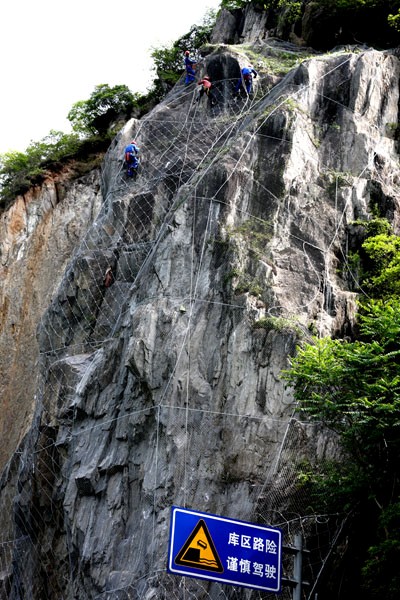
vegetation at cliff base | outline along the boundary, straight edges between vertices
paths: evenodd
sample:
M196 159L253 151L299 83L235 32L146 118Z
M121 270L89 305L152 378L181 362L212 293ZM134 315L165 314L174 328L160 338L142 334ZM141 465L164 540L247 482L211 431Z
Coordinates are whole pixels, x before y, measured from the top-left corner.
M285 377L293 388L300 412L323 423L340 435L346 459L327 468L322 464L308 478L309 493L320 510L341 509L352 513L356 520L368 520L370 535L370 548L360 567L360 579L367 598L393 600L400 595L400 580L399 576L387 578L392 566L400 561L400 475L398 458L400 454L400 298L399 293L400 237L393 234L388 223L380 219L365 227L365 237L360 249L362 260L362 285L368 289L369 297L360 301L359 305L357 337L353 341L324 338L300 346Z

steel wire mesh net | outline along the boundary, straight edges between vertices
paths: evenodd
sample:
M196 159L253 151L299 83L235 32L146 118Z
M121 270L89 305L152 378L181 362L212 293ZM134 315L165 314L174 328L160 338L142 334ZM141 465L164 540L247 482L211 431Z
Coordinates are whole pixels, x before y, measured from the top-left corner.
M102 175L109 185L105 202L75 253L49 313L43 317L39 337L42 370L39 389L40 406L35 417L39 426L34 446L14 459L20 471L16 498L4 500L4 510L14 511L16 537L0 541L0 598L73 598L78 582L82 590L91 577L97 581L98 590L87 592L87 598L107 600L138 599L276 599L276 594L172 575L165 572L170 505L195 506L206 511L218 505L226 516L281 528L285 545L292 546L300 533L308 553L304 555L304 573L310 584L303 587L303 599L310 597L344 525L344 515L317 513L298 477L306 463L312 466L316 458L334 452L335 441L332 437L321 450L318 427L293 418L293 406L282 391L282 410L280 416L254 416L212 399L206 408L184 391L198 356L189 326L176 333L166 320L162 336L178 339L169 376L154 394L154 403L136 411L135 400L147 394L144 382L135 385L132 364L126 376L125 395L109 407L95 405L101 391L101 375L96 366L111 345L116 359L108 368L118 370L118 357L125 342L118 334L130 316L130 292L138 287L179 211L190 205L194 221L204 204L204 233L192 262L191 282L187 282L187 295L172 297L164 290L163 297L138 298L145 319L147 306L156 300L162 308L172 305L190 320L201 303L219 304L201 294L206 248L213 245L217 264L225 263L226 282L237 277L234 254L224 253L226 240L216 226L224 200L217 195L204 195L204 174L219 164L237 133L244 133L247 114L259 110L265 123L271 114L262 103L270 92L260 86L255 98L230 98L223 81L216 84L218 102L215 107L195 106L188 91L180 87L153 113L134 126L134 134L142 154L141 169L136 180L127 181L120 158L111 155ZM245 253L250 233L253 253L266 264L275 223L263 212L259 189L269 199L276 197L276 187L266 188L256 173L252 190L243 190L245 209L235 209L236 222L230 225L237 255ZM111 499L118 488L119 506L110 506L120 517L101 531L79 509L82 496L95 507L101 492ZM124 524L132 538L124 538L111 550L116 558L106 585L96 560L107 552L103 544ZM307 241L293 235L310 273L311 287L320 289L323 279L320 256L309 258ZM247 305L231 300L219 302L234 323ZM226 185L246 158L239 150L226 172L219 189ZM98 541L98 557L86 554L85 535L95 536ZM188 94L187 113L176 118L166 117ZM125 547L129 547L130 567L121 574L117 562ZM286 553L283 562L283 577L293 577L293 555ZM258 282L256 273L239 283L250 296ZM111 435L118 439L114 457L105 454ZM143 519L132 525L129 513L139 506ZM293 303L293 312L314 301L314 297ZM85 450L90 458L86 466L73 459ZM285 585L279 598L291 599L291 587ZM188 379L174 380L176 365ZM282 334L288 353L294 338ZM75 506L62 503L66 494L74 498ZM199 494L199 472L207 495ZM104 285L108 268L112 273L111 285ZM279 314L279 306L271 306L269 314ZM265 135L261 127L250 135ZM140 493L131 483L140 480ZM163 535L155 536L161 522ZM286 136L279 141L286 146Z

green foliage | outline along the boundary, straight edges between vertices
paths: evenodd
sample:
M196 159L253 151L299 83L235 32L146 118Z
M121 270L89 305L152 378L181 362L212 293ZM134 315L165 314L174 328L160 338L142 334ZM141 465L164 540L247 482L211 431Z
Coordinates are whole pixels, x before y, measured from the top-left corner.
M388 220L384 218L377 217L367 221L357 222L364 227L366 236L368 238L378 235L391 235L393 232L392 227Z
M234 10L244 8L248 5L253 4L254 4L253 0L222 0L221 3L221 7L226 9L229 10Z
M280 20L286 24L291 25L301 20L307 5L314 5L324 9L326 13L332 16L339 16L345 21L349 13L359 13L374 9L380 9L386 16L388 24L396 30L400 32L400 0L263 0L222 0L221 6L228 10L243 9L250 5L262 10L271 10L276 13L280 13Z
M400 237L393 234L392 226L386 219L378 217L367 221L356 221L351 225L356 225L362 228L361 236L363 241L358 243L358 248L349 252L347 266L364 290L373 298L388 298L399 293L400 289Z
M187 50L194 54L198 49L209 41L212 30L215 24L217 12L213 10L209 10L204 17L199 25L192 25L188 33L179 38L176 43L182 51Z
M184 50L175 44L171 47L165 46L153 50L151 55L153 59L158 79L164 83L169 88L173 86L179 79L182 72L183 58L182 58Z
M82 143L77 134L66 134L62 132L51 130L48 136L37 142L31 142L25 152L11 151L0 156L0 177L1 189L0 194L1 206L5 207L16 195L26 192L33 184L41 182L46 173L46 167L51 162L59 161L67 157L75 154Z
M324 175L326 193L332 199L336 197L339 189L347 186L351 186L352 177L350 173L344 172L336 171L329 169Z
M32 141L24 152L10 151L0 156L0 205L2 209L19 194L26 192L29 188L36 184L40 184L48 173L58 171L61 161L74 158L93 166L93 160L88 158L94 153L103 151L104 147L115 133L110 126L128 115L135 106L139 108L139 102L141 98L138 94L133 95L125 85L110 87L105 84L96 86L88 101L80 101L74 104L68 115L70 121L73 127L73 133L67 134L60 131L51 130L49 134L39 141ZM77 172L85 172L85 168L80 167Z
M400 547L399 528L391 529L387 524L397 522L400 513L399 496L400 489L398 456L400 449L400 297L394 296L387 299L370 300L362 304L359 313L360 338L353 342L323 338L301 347L292 361L292 368L283 375L292 388L302 412L319 421L339 434L348 459L337 463L331 463L328 470L322 464L299 478L299 486L307 485L311 501L319 508L332 506L345 511L356 508L372 519L372 515L379 510L380 528L372 531L370 539L377 541L371 547L363 570L364 582L370 598L397 598L400 591L400 580L388 577L394 561L399 559Z
M250 293L252 295L258 297L262 296L263 289L262 285L258 282L256 278L252 278L249 274L242 271L238 268L234 266L224 277L224 284L226 285L230 283L234 280L234 290L236 294Z
M182 73L184 66L184 53L186 49L194 56L199 48L209 41L212 30L216 19L216 12L211 10L207 12L200 25L193 25L187 33L177 40L171 45L153 49L151 55L154 62L154 68L156 72L156 78L154 82L153 92L159 100L176 84Z
M400 31L400 10L397 10L399 11L395 14L391 14L391 12L388 16L388 21L389 25L395 29L396 31Z
M244 239L247 245L249 245L251 251L261 258L266 254L266 248L271 239L273 231L273 226L269 223L256 218L252 218L247 220L237 227L230 230L229 234L234 237L239 237Z
M40 158L41 162L45 163L49 161L56 161L75 154L79 148L81 144L79 137L76 133L67 134L60 131L51 130L48 135L38 142L32 141L26 152L28 155L34 155Z
M377 217L367 222L355 223L363 228L362 242L354 254L358 260L363 290L367 289L371 298L360 303L358 318L358 339L351 342L327 338L314 340L312 345L304 345L292 360L292 369L283 375L293 389L301 411L337 432L340 437L345 455L340 462L327 464L321 463L299 472L298 486L306 487L313 509L356 511L363 522L367 518L370 524L369 549L361 571L364 596L371 600L397 600L400 593L400 577L393 573L393 565L400 561L400 486L398 457L400 452L400 238L394 234L388 220Z
M239 277L239 280L235 288L235 293L238 294L248 293L254 296L258 297L262 296L263 288L257 280L257 279L253 278L246 273L242 273Z
M88 100L82 100L75 103L67 115L74 133L70 134L54 131L38 142L32 142L24 152L10 151L0 156L0 207L3 208L19 194L26 192L32 185L39 184L50 171L57 170L57 163L66 158L79 157L84 160L84 153L88 157L93 151L103 149L103 145L109 141L116 132L120 123L130 117L133 111L138 115L144 114L161 99L172 85L179 79L183 66L183 51L187 49L193 52L208 40L216 17L215 12L209 11L201 25L195 25L171 47L152 51L158 78L154 83L153 87L146 95L133 94L126 85L118 85L111 87L107 84L97 85Z
M287 24L293 24L301 18L303 11L303 2L295 0L278 0L277 4L279 9L280 8L284 9L283 17Z
M259 9L267 10L270 9L277 9L281 8L286 9L289 18L296 18L301 9L302 2L298 0L227 0L222 0L221 5L224 8L228 10L232 10L244 8L249 5L252 5Z
M253 61L258 63L261 61L263 69L269 73L283 76L299 64L300 60L304 60L304 55L300 58L297 54L274 49L271 49L270 53L267 57L257 58L258 59Z
M348 252L347 262L343 266L342 276L348 279L348 273L351 273L352 277L357 283L358 286L362 275L361 260L358 252Z
M0 155L0 177L1 193L0 208L3 209L19 194L24 193L32 185L34 181L45 172L39 167L40 163L34 155L29 156L25 153L14 151L10 151Z
M152 51L158 78L147 95L133 94L126 85L118 85L111 87L107 84L97 85L88 100L82 100L75 103L67 115L74 133L68 134L54 131L38 142L32 142L24 152L11 151L0 156L0 206L3 208L19 194L26 192L32 185L39 184L50 170L54 170L57 162L85 151L90 154L90 151L108 141L117 131L118 125L135 111L139 115L148 111L181 76L183 61L182 56L185 49L193 51L208 41L215 19L215 13L211 10L205 17L202 24L194 26L171 47Z
M374 269L378 272L387 269L398 255L400 246L400 237L395 235L379 234L368 238L362 245L362 246L370 258L374 265Z
M400 564L400 498L398 500L382 511L379 520L379 524L380 541L369 548L368 558L363 569L363 586L372 600L381 600L383 597L386 600L398 600L400 587L400 573L392 566Z
M400 130L399 123L395 122L387 122L385 125L386 132L387 136L394 140L398 141L399 139Z
M224 279L224 283L226 284L230 282L231 280L239 277L241 273L239 269L235 267L236 268L232 268L225 276Z
M363 341L348 342L326 338L314 340L314 344L299 348L297 356L292 359L292 369L286 374L288 381L295 386L295 394L300 403L301 410L313 417L323 421L327 426L341 433L348 447L354 451L355 455L366 456L366 446L362 452L358 446L363 429L381 431L395 427L400 416L400 306L400 300L393 298L389 301L373 300L365 304L359 315L360 323L360 336ZM372 446L375 450L375 438Z
M96 86L89 99L76 102L71 109L67 116L72 125L73 131L89 135L106 135L110 127L118 118L125 117L130 114L139 97L139 94L133 94L126 85L118 85L111 87L107 84L101 84Z
M263 329L267 331L276 331L282 333L295 333L299 338L301 334L301 330L297 321L293 318L276 317L272 316L268 316L260 319L254 322L253 329Z
M383 7L389 11L396 10L400 4L399 0L319 0L319 3L324 6L333 7L340 9L349 10L370 9L379 7Z
M399 294L400 290L400 237L395 235L379 234L365 240L362 247L367 257L368 270L365 276L364 286L371 295L378 296L390 296L394 294Z
M309 506L311 511L326 513L336 513L338 509L346 513L352 510L359 502L365 492L365 482L363 474L358 465L350 461L336 462L327 460L323 460L316 464L308 463L304 461L299 464L296 475L298 488L306 492L309 499Z

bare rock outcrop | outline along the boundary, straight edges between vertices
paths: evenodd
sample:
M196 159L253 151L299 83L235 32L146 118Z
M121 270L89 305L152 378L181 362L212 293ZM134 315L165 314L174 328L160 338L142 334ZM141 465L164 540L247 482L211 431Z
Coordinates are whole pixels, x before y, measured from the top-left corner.
M29 333L48 303L38 328L39 368L35 404L26 403L33 415L25 440L3 474L0 500L10 506L9 485L19 483L13 501L13 518L4 525L14 545L1 577L7 598L163 598L173 593L180 598L179 581L164 573L171 504L187 506L210 512L282 526L289 542L295 526L287 514L297 512L300 528L307 536L308 507L297 486L296 469L300 463L339 452L334 439L316 426L298 421L292 395L281 376L298 341L316 330L321 335L351 333L357 290L343 274L350 224L356 219L369 219L372 204L398 226L399 177L396 141L388 133L388 125L398 121L400 60L392 54L379 51L343 52L302 61L285 76L273 78L263 65L268 52L256 44L260 65L253 96L234 96L232 82L246 56L234 49L220 47L205 58L204 70L220 74L216 88L219 103L214 107L195 101L194 90L180 84L145 118L128 122L110 148L103 164L101 209L95 175L75 196L78 182L61 205L53 206L45 218L54 220L59 210L62 225L46 229L44 236L60 246L52 275L47 264L40 279L41 299ZM121 161L123 147L133 134L142 150L141 173L135 182L125 179ZM218 598L218 586L198 586L192 581L186 589L197 598ZM21 247L29 242L25 236L19 244L24 261L35 257ZM112 285L103 285L107 268L113 272ZM68 208L69 202L73 215L82 214L79 230ZM52 300L44 295L59 284ZM43 217L34 229L38 231L47 220ZM8 250L16 256L15 241ZM17 268L17 257L8 268Z
M29 427L35 406L35 381L38 375L39 350L36 339L36 331L42 315L62 279L63 272L100 207L100 187L99 174L95 171L68 186L66 193L62 179L49 180L39 188L34 188L23 196L19 196L9 209L1 215L1 232L0 239L1 257L0 280L1 330L0 355L0 433L2 441L0 452L0 464L2 468Z

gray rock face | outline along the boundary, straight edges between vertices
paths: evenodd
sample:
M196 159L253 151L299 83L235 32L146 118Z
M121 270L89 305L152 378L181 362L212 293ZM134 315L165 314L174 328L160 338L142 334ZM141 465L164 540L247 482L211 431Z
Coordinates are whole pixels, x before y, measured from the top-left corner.
M225 47L206 57L205 71L220 73L216 107L195 99L195 90L180 85L145 119L129 121L108 150L102 174L102 206L97 210L96 179L83 185L79 197L90 225L72 252L60 236L57 268L46 276L59 285L38 326L40 361L33 415L25 439L3 473L0 499L9 512L4 517L0 593L6 598L146 598L221 597L220 585L181 579L165 573L171 504L283 527L286 543L297 530L311 537L308 501L295 483L300 463L339 452L334 439L318 427L297 420L293 398L280 377L299 339L313 330L321 335L351 332L356 295L340 267L345 262L348 225L357 218L369 218L372 202L398 226L398 153L389 125L398 122L399 60L393 54L374 51L336 54L306 60L269 89L271 80L261 67L252 98L232 95L232 74L246 58ZM135 182L127 179L122 168L122 150L133 135L141 148L141 171ZM58 210L67 231L71 216L66 199L50 213L52 219ZM226 598L259 598L258 594L231 589ZM106 269L112 269L112 284L105 286ZM29 248L19 253L28 260ZM43 293L42 308L50 301ZM13 241L9 253L18 252Z
M18 197L10 209L1 215L0 251L1 255L0 278L1 329L0 350L0 434L3 441L0 450L0 464L2 468L29 427L34 409L35 379L38 374L38 364L39 350L36 339L36 330L42 314L48 305L62 278L63 272L100 207L101 200L99 174L95 171L69 185L67 193L63 191L64 182L62 176L45 183L40 190L34 189L23 196Z
M243 42L255 42L259 40L264 40L268 35L268 29L271 25L269 23L269 11L263 10L259 10L251 4L242 9L230 10L222 9L217 19L211 38L211 43L224 44L237 44Z

